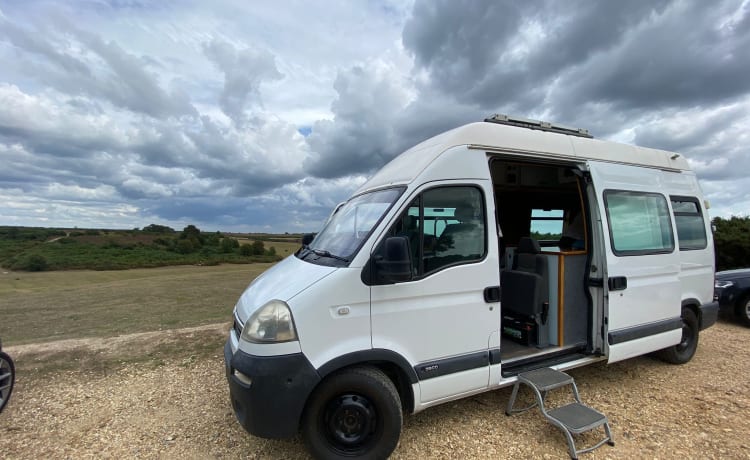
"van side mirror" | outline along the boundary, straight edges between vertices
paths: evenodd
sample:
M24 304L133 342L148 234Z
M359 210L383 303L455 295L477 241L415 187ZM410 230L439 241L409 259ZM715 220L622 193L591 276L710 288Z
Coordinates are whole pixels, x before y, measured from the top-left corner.
M315 236L315 234L313 233L303 234L301 241L302 246L304 247L309 245L313 240Z
M412 280L412 266L410 245L407 237L401 236L388 237L384 242L383 253L383 257L375 260L376 279L382 282L391 283Z

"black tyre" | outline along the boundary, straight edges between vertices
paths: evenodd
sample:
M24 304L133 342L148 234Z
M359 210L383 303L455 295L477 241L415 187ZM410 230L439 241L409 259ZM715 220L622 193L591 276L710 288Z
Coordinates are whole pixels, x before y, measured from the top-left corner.
M302 435L313 457L323 459L361 458L372 459L386 459L397 446L402 426L402 409L400 399L395 386L385 374L373 367L353 367L336 373L325 379L313 393L307 406L303 420Z
M738 303L735 308L735 314L740 320L744 325L750 327L750 295L745 295Z
M672 364L683 364L689 362L694 355L697 349L699 337L699 324L696 314L689 308L682 309L682 338L680 343L662 350L657 354L661 359Z
M0 413L1 413L9 400L13 389L15 377L15 371L14 364L10 357L5 353L0 351Z

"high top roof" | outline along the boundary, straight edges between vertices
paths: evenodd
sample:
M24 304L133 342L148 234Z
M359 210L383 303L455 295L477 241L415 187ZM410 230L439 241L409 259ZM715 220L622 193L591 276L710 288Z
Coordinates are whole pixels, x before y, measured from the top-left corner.
M358 192L383 186L410 183L433 161L448 149L458 146L467 146L481 154L485 152L508 152L517 155L527 155L531 158L538 155L564 160L577 161L595 160L673 170L690 170L688 162L682 155L661 150L635 146L535 128L522 127L494 122L476 122L453 129L423 141L396 157L373 176L360 188Z

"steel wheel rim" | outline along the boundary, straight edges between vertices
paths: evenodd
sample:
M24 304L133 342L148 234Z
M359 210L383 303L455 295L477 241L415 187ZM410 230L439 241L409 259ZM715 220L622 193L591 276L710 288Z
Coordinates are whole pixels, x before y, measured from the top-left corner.
M744 307L745 313L745 317L749 319L750 319L750 299L748 299L745 304L745 309Z
M377 428L377 413L375 407L369 399L361 395L355 394L344 394L333 398L325 407L322 426L327 438L336 451L346 456L357 456L367 449L374 439L374 435Z
M680 342L677 347L679 351L683 351L689 348L690 344L692 340L692 328L688 323L683 320L682 333L682 337Z

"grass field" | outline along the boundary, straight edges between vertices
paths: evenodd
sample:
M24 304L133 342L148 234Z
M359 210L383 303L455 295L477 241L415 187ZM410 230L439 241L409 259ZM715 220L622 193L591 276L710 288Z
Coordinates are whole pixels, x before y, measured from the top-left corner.
M0 335L4 346L9 346L82 337L108 337L130 333L179 328L230 321L233 307L245 286L273 264L228 264L216 266L188 266L110 271L0 272Z

